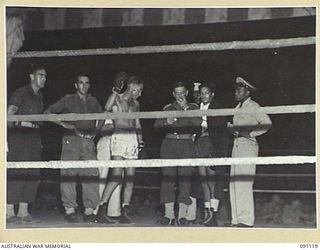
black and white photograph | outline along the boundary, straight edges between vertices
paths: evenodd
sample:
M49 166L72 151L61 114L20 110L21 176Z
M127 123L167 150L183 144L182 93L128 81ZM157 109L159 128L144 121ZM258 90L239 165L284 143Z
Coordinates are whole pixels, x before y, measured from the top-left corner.
M317 206L316 133L316 6L151 8L134 8L42 6L7 5L5 9L6 54L5 77L6 135L6 177L3 186L5 193L3 221L5 230L31 229L144 228L158 228L226 230L289 229L318 229Z

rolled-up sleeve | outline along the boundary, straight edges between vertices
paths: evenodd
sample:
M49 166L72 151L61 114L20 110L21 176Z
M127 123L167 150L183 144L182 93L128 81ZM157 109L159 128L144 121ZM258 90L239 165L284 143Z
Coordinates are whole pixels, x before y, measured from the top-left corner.
M15 91L12 95L9 101L9 105L14 105L12 106L20 107L22 102L24 99L24 95L25 95L21 89L19 89Z

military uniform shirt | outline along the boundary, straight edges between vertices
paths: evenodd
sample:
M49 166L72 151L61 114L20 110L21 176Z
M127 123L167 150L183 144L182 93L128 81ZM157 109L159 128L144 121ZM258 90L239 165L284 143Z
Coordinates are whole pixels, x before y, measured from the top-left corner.
M200 126L202 121L201 117L179 117L175 123L171 124L166 124L167 119L166 118L162 119L157 119L155 125L156 129L158 127L165 127L167 133L188 134L192 134L197 132ZM163 109L165 111L183 110L177 102L174 102L174 103L166 105ZM194 110L199 109L198 105L193 103L189 103L189 110Z
M43 108L44 108L42 95L40 91L39 90L36 94L34 91L31 85L27 85L16 90L12 95L9 102L9 105L13 105L17 107L18 107L18 111L14 114L18 115L39 114L43 113Z
M49 112L54 113L102 113L103 111L102 107L98 102L96 98L89 94L87 94L85 101L81 99L79 95L77 93L65 96L54 104L49 107ZM90 131L94 129L96 124L95 120L81 120L77 121L68 121L68 123L75 125L77 129L84 131Z
M252 139L256 141L255 137L259 136L267 132L269 127L272 123L268 115L264 113L258 112L257 113L239 114L235 114L233 118L233 125L242 127L249 126L247 127L253 126L248 130L252 130L249 134ZM249 98L245 100L242 104L241 109L259 109L260 105L254 101L249 97ZM240 109L240 102L236 107L236 109Z

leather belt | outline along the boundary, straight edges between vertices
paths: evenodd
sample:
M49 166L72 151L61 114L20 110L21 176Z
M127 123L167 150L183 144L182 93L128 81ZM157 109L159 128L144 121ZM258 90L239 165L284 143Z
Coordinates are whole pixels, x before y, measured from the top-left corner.
M175 133L171 134L166 134L166 138L173 139L192 139L192 135L190 134L182 134Z
M88 134L78 131L80 130L77 130L73 131L69 131L66 133L64 134L67 136L77 136L84 139L92 139L90 134Z
M31 122L27 122L23 121L21 122L17 122L16 121L15 126L20 127L30 128L37 129L39 128L39 125L35 124Z

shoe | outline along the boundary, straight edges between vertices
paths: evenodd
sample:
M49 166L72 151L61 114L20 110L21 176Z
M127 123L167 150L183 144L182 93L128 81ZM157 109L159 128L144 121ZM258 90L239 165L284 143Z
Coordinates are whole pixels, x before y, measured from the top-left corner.
M91 224L94 223L98 222L97 221L96 215L93 214L87 215L84 214L83 217L83 221Z
M19 221L19 218L16 216L12 216L8 218L6 218L6 223L14 223Z
M204 222L203 223L204 226L213 227L217 227L218 225L214 211L211 215L211 216L210 220L207 220Z
M121 216L119 220L119 223L128 224L135 224L132 220L128 215L129 211L129 205L128 207L127 205L123 207Z
M171 219L167 217L163 217L159 219L156 221L156 224L166 225L170 225L173 226L177 223L175 223L175 219Z
M79 223L80 221L80 219L75 212L74 212L70 214L66 214L65 217L66 221L67 219L67 222L72 223Z
M237 224L227 223L225 223L224 226L227 227L236 227Z
M108 224L112 224L116 222L114 221L107 216L106 213L106 205L100 205L99 208L98 212L96 216L96 222L101 223Z
M135 224L132 220L128 215L122 215L119 220L119 223L124 224Z
M21 217L17 217L20 219L21 223L41 223L41 220L37 219L33 217L29 214L28 215Z
M204 212L205 212L205 215L203 221L201 223L202 225L206 225L207 223L211 221L213 214L213 212L208 208L206 208Z
M252 225L248 225L243 223L239 223L235 225L235 227L246 228L252 228L253 226Z
M186 226L187 224L187 219L185 218L180 218L179 220L178 218L177 224L180 226Z
M187 225L195 225L196 224L196 220L187 220Z

